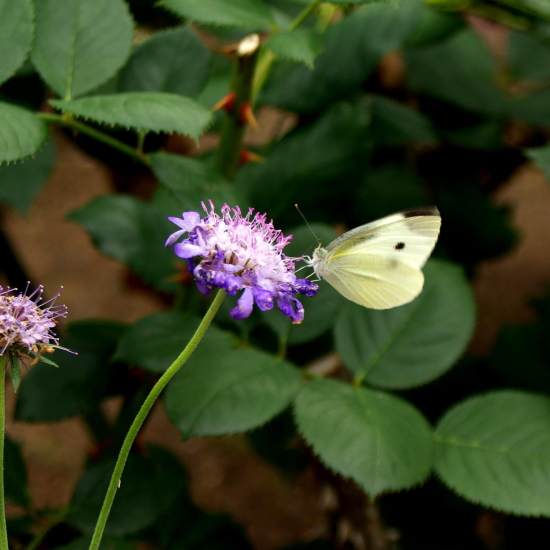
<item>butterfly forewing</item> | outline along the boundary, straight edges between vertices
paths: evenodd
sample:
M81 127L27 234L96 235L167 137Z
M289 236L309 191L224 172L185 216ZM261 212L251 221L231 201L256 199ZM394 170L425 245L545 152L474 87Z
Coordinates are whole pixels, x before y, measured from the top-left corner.
M401 261L405 261L419 268L426 262L434 247L438 237L441 223L441 219L436 207L427 209L408 211L392 215L359 227L346 233L331 243L327 248L327 263L330 270L331 260L337 256L351 254L369 254L380 255Z

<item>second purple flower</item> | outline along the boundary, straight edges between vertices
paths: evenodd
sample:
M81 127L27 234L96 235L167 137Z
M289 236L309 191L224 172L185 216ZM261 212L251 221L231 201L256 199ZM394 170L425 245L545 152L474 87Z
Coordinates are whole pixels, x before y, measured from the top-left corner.
M198 212L184 212L181 218L168 218L180 228L167 239L166 246L172 245L187 233L187 237L173 247L176 255L187 260L190 270L195 276L199 290L207 296L215 287L224 289L230 296L242 291L235 308L231 310L232 317L239 320L247 318L252 312L254 303L263 311L272 309L276 300L279 309L296 324L302 323L304 315L303 305L293 295L315 296L319 286L306 279L296 279L295 264L298 259L285 256L283 250L293 236L283 236L282 232L274 228L272 221L267 222L266 214L254 213L252 208L244 218L238 207L231 209L227 204L222 207L221 216L215 213L214 206L210 200L210 211L202 204L207 216L201 218Z

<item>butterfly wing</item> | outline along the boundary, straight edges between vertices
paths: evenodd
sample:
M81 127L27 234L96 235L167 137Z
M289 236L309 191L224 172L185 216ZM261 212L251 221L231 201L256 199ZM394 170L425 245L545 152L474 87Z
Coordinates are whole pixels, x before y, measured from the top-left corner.
M343 235L334 241L327 247L321 275L345 297L369 308L384 309L404 304L415 298L422 290L424 278L421 269L427 260L434 247L438 237L441 223L440 215L436 207L410 211L395 214L357 228Z

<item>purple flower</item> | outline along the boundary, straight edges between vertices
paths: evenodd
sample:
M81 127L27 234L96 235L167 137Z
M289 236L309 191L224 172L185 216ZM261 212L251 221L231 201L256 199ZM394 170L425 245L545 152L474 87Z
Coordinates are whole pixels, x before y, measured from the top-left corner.
M167 239L166 246L174 245L185 233L189 235L173 247L176 255L188 261L190 271L194 274L199 290L207 295L215 288L224 289L230 296L242 291L235 308L230 311L232 317L239 320L247 318L252 312L254 303L262 311L273 309L276 300L280 310L296 324L301 323L305 314L302 305L293 295L299 293L308 296L316 295L319 286L306 279L296 279L295 264L299 259L285 256L283 250L293 237L283 235L281 231L274 228L272 221L267 222L266 214L255 213L252 208L244 218L238 207L231 209L226 203L222 208L222 216L215 213L213 204L210 200L210 210L203 204L206 215L202 220L197 212L184 212L181 218L168 218L180 228Z
M8 352L8 357L20 358L29 355L37 360L43 353L53 351L50 345L58 345L58 340L52 330L57 323L56 318L66 316L66 307L62 305L55 305L55 300L59 297L59 293L50 300L40 303L44 287L39 286L28 296L24 293L14 294L16 289L4 288L0 285L0 357Z

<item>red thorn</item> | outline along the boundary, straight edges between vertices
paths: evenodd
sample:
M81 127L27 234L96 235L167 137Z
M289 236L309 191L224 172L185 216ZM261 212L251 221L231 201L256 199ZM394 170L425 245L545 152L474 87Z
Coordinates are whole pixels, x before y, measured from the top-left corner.
M225 54L232 60L235 56L236 50L237 52L238 45L233 44L233 45L224 46L219 49L220 52Z
M243 103L240 109L239 118L242 124L248 123L254 130L258 131L259 127L258 123L253 113L253 111L249 103Z
M240 154L239 163L239 167L250 162L257 162L261 163L266 161L265 158L250 151L246 149L243 149Z
M231 91L224 96L221 100L212 107L212 111L216 111L222 109L223 109L230 113L232 112L235 106L236 98L235 92Z

